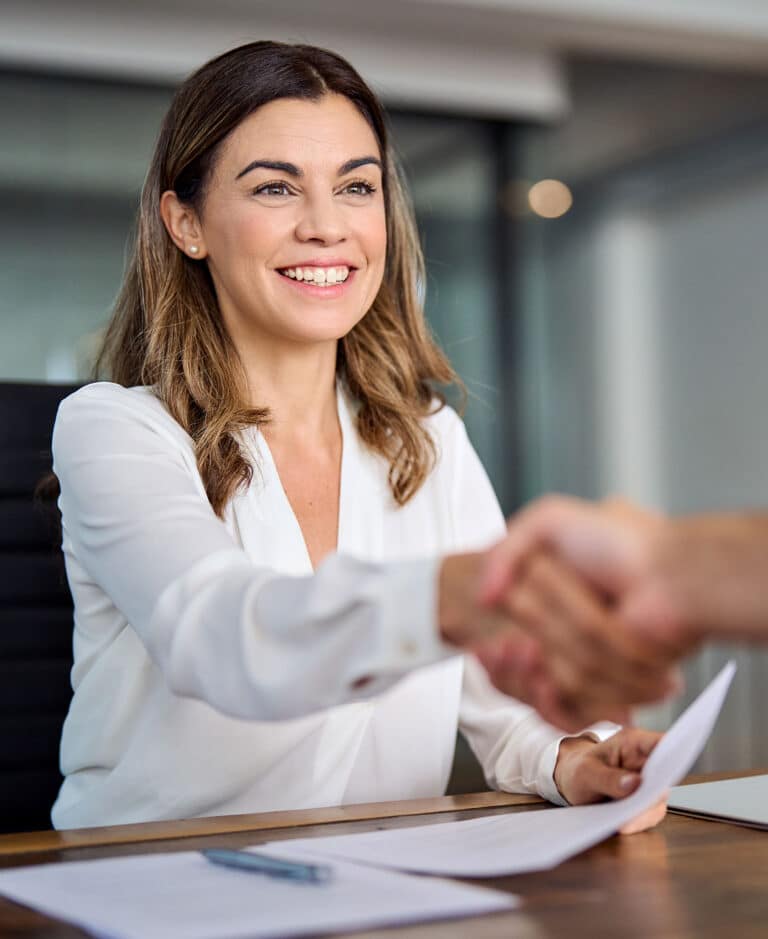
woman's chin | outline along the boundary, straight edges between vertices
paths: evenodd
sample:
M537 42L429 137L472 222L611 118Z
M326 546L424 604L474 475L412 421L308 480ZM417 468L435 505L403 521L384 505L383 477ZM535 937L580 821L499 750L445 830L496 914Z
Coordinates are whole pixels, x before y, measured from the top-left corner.
M296 342L309 344L316 343L321 344L340 340L349 333L363 317L359 315L329 315L329 311L320 310L309 320L305 317L290 330Z

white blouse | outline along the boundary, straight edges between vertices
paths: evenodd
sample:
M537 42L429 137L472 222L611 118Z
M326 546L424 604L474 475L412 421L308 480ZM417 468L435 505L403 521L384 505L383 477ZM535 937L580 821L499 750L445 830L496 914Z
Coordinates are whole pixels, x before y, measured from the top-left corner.
M396 507L388 491L386 462L363 445L354 428L354 406L340 390L337 405L343 434L338 549L313 572L302 534L263 436L253 429L242 436L255 465L252 483L229 503L222 522L208 503L190 439L150 390L96 382L63 401L53 430L54 469L60 481L64 555L75 606L73 698L63 731L60 762L65 779L51 815L58 828L438 796L444 792L451 767L457 726L465 733L492 786L511 791L534 791L561 804L552 776L560 734L527 707L494 691L479 664L441 643L436 627L436 574L440 555L483 547L504 533L504 521L488 480L456 414L446 407L427 421L441 457L426 482L406 507Z

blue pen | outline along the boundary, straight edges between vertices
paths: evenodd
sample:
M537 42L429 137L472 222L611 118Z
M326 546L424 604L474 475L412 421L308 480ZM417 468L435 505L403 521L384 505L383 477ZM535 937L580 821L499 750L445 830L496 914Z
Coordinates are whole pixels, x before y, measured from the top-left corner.
M309 864L284 860L250 851L227 849L206 849L201 852L205 858L212 863L260 874L271 877L310 883L326 883L333 879L333 871L330 866Z

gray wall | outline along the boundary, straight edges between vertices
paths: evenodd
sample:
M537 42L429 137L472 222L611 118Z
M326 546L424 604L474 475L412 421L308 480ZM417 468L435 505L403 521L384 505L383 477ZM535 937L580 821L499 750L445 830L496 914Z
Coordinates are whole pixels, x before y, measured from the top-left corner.
M530 222L527 233L528 275L524 287L532 370L541 374L532 406L540 418L528 425L529 494L554 489L591 497L620 493L674 513L716 508L768 506L768 172L768 127L753 126L620 169L576 189L574 211L560 223ZM662 728L732 654L738 658L739 669L726 709L699 768L724 770L768 765L768 737L761 720L768 710L768 654L752 650L711 647L685 665L689 692L681 701L643 713L645 723Z
M731 508L768 504L768 168L747 179L734 179L724 190L699 192L658 210L658 296L664 319L659 345L664 409L660 415L662 443L662 499L674 511L695 511L715 504Z

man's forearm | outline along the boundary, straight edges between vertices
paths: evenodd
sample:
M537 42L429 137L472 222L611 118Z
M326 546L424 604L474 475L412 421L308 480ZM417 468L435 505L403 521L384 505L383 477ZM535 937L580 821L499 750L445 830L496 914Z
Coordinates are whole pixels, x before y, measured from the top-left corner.
M768 641L768 513L747 512L692 516L671 521L659 539L654 564L655 572L686 625L699 639L712 638Z

